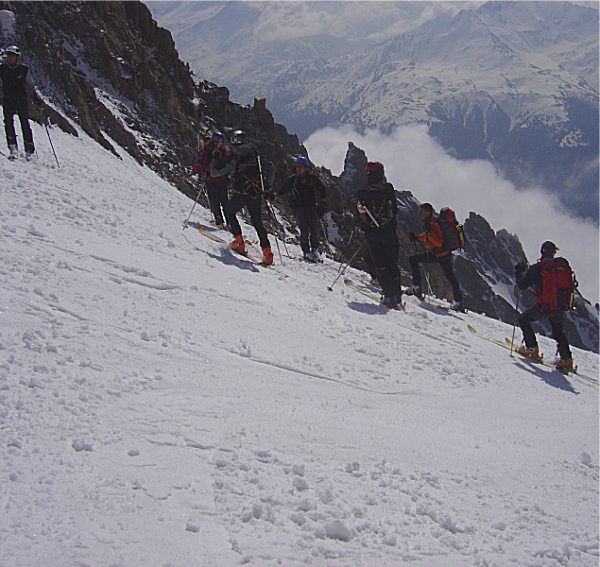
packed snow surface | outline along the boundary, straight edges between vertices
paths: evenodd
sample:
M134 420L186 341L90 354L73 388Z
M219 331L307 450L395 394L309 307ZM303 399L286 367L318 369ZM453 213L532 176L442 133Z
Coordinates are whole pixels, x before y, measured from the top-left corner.
M61 166L57 169L43 128L33 125L40 155L37 162L0 160L0 452L0 547L3 567L32 566L342 566L592 566L598 564L598 389L594 384L510 357L507 351L468 332L467 322L500 341L511 334L511 327L475 314L448 314L425 309L409 298L405 312L387 311L339 281L332 292L327 290L337 275L336 262L312 265L285 258L269 268L258 267L182 224L193 202L124 153L121 161L85 136L75 138L51 129ZM592 377L599 375L597 354L574 350L581 371ZM196 206L192 220L208 222L208 211ZM554 341L542 338L542 351L552 357ZM300 256L297 246L288 245L291 255Z

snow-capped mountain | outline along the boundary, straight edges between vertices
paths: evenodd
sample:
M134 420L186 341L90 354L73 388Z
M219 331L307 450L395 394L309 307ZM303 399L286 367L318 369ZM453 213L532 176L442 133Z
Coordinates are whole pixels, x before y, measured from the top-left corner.
M598 7L562 2L525 2L449 3L442 12L426 13L433 3L369 3L368 13L361 9L365 3L343 3L336 23L334 11L340 3L292 3L286 8L269 3L203 3L199 14L192 3L152 2L148 3L161 23L171 29L182 55L200 75L229 85L233 98L245 101L256 95L265 96L275 116L303 138L325 125L351 124L359 128L377 128L387 131L399 124L428 123L431 134L462 159L481 158L490 160L519 186L540 185L558 193L564 204L581 216L598 219ZM309 23L320 19L330 24L330 34L319 25Z

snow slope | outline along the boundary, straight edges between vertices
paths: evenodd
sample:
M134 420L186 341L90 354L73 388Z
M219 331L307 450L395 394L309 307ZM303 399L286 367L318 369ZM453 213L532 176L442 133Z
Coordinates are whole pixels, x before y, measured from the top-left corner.
M329 292L337 267L332 261L318 267L291 260L261 269L222 250L222 246L182 227L192 202L123 152L122 162L82 134L78 139L52 129L62 168L56 169L43 129L33 126L41 157L37 163L0 161L0 242L2 257L0 272L0 543L3 566L113 565L232 566L236 565L397 566L513 565L528 566L590 566L598 564L598 386L510 358L507 351L468 333L467 322L500 339L510 334L510 326L476 315L446 315L426 311L409 298L406 313L386 312L340 282ZM592 353L575 351L577 361L588 376L598 376L598 358ZM207 212L198 206L193 218L207 221ZM553 354L553 342L542 338L543 351Z

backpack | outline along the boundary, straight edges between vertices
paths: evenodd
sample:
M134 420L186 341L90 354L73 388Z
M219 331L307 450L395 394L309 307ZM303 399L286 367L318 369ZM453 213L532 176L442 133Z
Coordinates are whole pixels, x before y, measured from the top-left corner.
M559 309L565 311L573 309L575 290L577 283L574 273L566 259L560 257L558 258L544 258L539 261L541 265L541 290L537 297L537 302L543 310L554 311Z
M450 207L445 207L441 209L437 219L441 229L444 238L443 249L447 251L452 251L463 247L465 240L463 228L461 224L457 221L455 213Z

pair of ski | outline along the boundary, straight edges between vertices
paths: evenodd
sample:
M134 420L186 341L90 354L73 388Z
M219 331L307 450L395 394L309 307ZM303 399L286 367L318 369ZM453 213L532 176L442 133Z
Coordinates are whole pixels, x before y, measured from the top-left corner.
M381 297L374 293L366 289L349 278L345 278L344 281L345 285L354 289L371 300L381 304ZM440 304L421 300L421 306L426 309L437 309L449 314L453 314L450 306ZM395 310L405 310L405 303L403 301ZM370 285L369 283L364 285Z
M267 267L263 260L258 260L252 257L246 252L241 252L230 249L229 244L226 240L215 233L216 227L212 227L198 223L188 223L187 226L190 226L196 229L202 235L213 241L226 246L226 250L231 253L242 257L256 265L260 266ZM245 245L251 245L250 241L246 240Z
M579 371L576 365L572 371L558 369L554 363L545 359L541 356L538 358L533 358L522 355L519 353L510 339L505 338L504 342L493 338L486 335L477 329L472 324L467 324L468 328L471 333L487 341L500 347L513 352L522 359L533 364L541 364L559 371L566 376L577 376L583 380L595 385L598 385L598 380L579 372Z
M405 311L405 306L404 302L400 302L397 307L390 307L381 302L381 296L367 290L349 278L344 278L344 284L348 287L353 289L364 296L377 303L381 305L390 309L401 311Z

